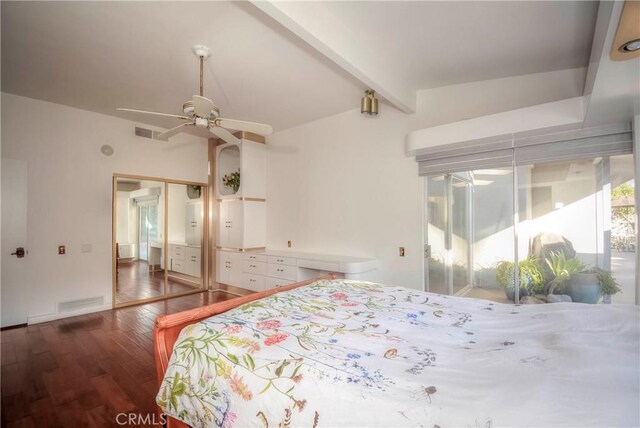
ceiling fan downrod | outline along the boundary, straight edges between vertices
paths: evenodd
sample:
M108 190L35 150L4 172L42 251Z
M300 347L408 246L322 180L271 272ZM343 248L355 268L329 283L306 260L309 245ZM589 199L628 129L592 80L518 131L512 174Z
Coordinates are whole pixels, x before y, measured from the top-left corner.
M203 66L204 60L203 56L201 56L199 57L200 61L200 89L199 94L202 98L203 94Z
M200 89L199 94L202 98L203 94L203 79L204 61L208 59L211 54L211 50L207 47L203 45L194 45L192 48L192 52L199 58L200 72Z

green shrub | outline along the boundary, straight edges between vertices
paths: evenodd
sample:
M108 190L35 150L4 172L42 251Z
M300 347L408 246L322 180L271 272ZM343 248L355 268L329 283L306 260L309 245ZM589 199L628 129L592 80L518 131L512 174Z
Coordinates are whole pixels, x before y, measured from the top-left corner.
M541 267L539 261L533 257L529 257L519 262L519 279L520 287L527 289L529 291L538 291L542 289L543 285L543 276ZM499 285L506 288L514 287L514 263L510 261L502 261L497 264L496 269L496 279Z

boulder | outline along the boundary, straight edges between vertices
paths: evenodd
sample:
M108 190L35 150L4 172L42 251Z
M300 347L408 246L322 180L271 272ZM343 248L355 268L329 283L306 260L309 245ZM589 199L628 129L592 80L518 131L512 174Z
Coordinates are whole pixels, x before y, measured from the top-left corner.
M546 296L546 302L549 303L572 302L572 300L571 296L567 295L558 295L553 294Z

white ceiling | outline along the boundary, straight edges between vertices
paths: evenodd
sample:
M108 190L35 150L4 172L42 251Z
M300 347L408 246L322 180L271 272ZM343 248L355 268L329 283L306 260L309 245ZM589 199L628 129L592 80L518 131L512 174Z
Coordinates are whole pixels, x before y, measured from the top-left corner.
M206 66L205 95L217 103L225 117L268 123L280 130L357 107L366 86L250 3L237 2L2 2L2 91L141 121L164 127L175 125L174 121L127 115L114 111L119 107L179 113L183 102L198 90L198 65L190 49L193 44L205 44L214 51ZM334 18L326 26L336 26L351 36L349 43L376 61L371 62L415 90L451 84L562 69L587 66L597 11L596 2L315 2L297 5L313 18L314 8L321 7Z
M2 2L2 91L167 127L178 124L171 119L151 119L146 116L115 112L116 106L181 114L181 105L199 91L198 63L190 48L195 44L205 44L214 52L206 64L205 93L221 108L223 117L269 123L277 130L347 110L356 106L364 88L350 76L284 29L274 24L251 4L234 2Z
M394 74L404 79L414 91L455 84L587 66L597 17L598 2L586 1L508 1L486 2L480 1L454 2L321 2L335 18L348 28L364 48L370 50L372 55L379 55Z

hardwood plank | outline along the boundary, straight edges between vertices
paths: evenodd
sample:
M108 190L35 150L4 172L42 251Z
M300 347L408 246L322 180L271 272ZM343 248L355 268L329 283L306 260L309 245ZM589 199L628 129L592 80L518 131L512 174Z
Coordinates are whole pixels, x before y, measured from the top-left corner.
M32 418L29 416L26 417L21 419L20 420L8 423L7 427L10 428L36 428L37 426L34 422Z
M14 344L11 342L6 342L1 345L0 360L0 364L5 365L14 363L17 361L16 356L14 349Z
M116 426L116 415L121 412L139 413L143 416L155 414L155 397L157 390L153 352L153 324L156 317L234 298L231 294L216 292L204 292L159 302L90 314L0 332L1 362L0 369L1 427L55 427L80 426L99 427Z
M91 383L106 402L115 410L119 412L126 412L134 410L135 406L121 388L115 381L112 376L108 374L103 374L105 375L98 376L91 379Z

